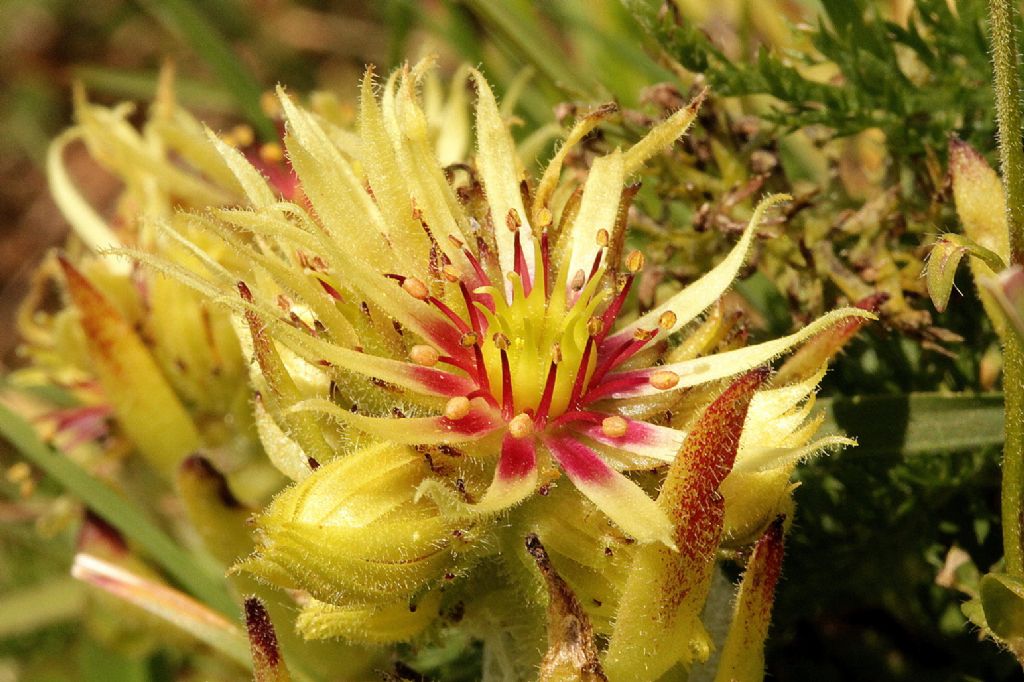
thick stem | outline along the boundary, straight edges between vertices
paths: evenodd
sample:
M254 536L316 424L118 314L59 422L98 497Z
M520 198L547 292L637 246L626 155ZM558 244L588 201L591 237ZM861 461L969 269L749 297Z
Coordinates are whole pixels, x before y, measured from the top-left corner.
M1001 509L1006 570L1011 575L1024 578L1024 548L1021 543L1024 536L1024 472L1024 350L1019 339L1010 331L1005 341L1004 360L1005 438L1002 479L1002 505Z
M998 125L1001 172L1006 191L1008 226L1012 263L1024 264L1024 148L1022 144L1022 121L1019 78L1019 55L1015 33L1016 16L1013 0L990 0L989 5L991 39L994 67L994 85Z
M1024 149L1022 145L1022 123L1018 66L1019 56L1016 42L1014 0L989 0L991 38L995 76L994 80L1002 176L1005 188L1011 264L1024 264ZM1004 350L1005 440L1002 479L1002 503L1001 507L1006 570L1011 576L1024 577L1024 548L1022 544L1024 525L1024 412L1024 349L1013 333L1007 333Z

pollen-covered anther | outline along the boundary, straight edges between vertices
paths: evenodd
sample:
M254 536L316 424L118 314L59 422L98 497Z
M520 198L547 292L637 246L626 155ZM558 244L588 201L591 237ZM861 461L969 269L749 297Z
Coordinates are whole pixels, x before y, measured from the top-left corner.
M645 262L645 257L640 251L634 250L627 257L625 263L627 269L632 273L636 273L643 269Z
M557 365L561 363L563 359L563 356L560 344L556 343L552 345L550 357L553 364Z
M462 334L459 340L460 345L465 348L471 348L477 344L479 340L479 336L474 332L467 332Z
M450 265L445 265L442 269L442 275L447 281L452 283L457 282L461 279L461 274L454 266Z
M522 225L522 220L518 212L515 208L510 208L506 216L506 227L512 232L517 232Z
M610 241L610 236L608 230L602 228L597 231L596 236L596 240L597 244L601 247L607 247Z
M680 376L675 372L668 370L659 370L651 375L649 381L651 385L660 390L667 390L675 387L680 382Z
M602 421L601 426L602 433L606 436L612 438L620 438L626 434L628 427L628 422L621 416L614 415L607 417Z
M410 349L409 354L410 359L416 364L422 366L431 367L437 364L440 356L438 351L430 345L415 345Z
M634 340L640 342L645 342L651 339L656 334L656 330L649 330L640 328L635 330L632 335Z
M587 278L586 274L583 269L579 269L570 281L570 288L574 291L578 291L582 289L586 282Z
M253 129L247 125L241 124L234 127L225 137L225 141L234 146L243 147L247 147L253 144L255 137Z
M658 325L662 330L667 331L671 330L677 322L677 315L671 311L665 311L658 317Z
M509 421L508 428L510 435L517 439L521 439L533 435L534 431L534 421L532 417L525 413L520 413Z
M510 348L511 342L509 338L505 334L498 332L493 335L492 339L495 345L498 350L507 350Z
M537 214L537 225L542 228L550 226L553 220L553 213L546 207L542 207Z
M471 409L471 401L465 396L457 396L450 399L447 403L444 410L444 416L451 421L457 421L462 419L468 415Z
M600 336L604 328L604 322L600 317L590 317L587 323L588 334L592 337Z
M280 144L272 142L261 145L259 149L259 155L261 160L268 164L274 164L279 163L284 160L284 151Z
M429 295L429 291L427 285L420 279L413 277L409 277L404 279L401 285L403 290L414 298L421 300L426 300Z

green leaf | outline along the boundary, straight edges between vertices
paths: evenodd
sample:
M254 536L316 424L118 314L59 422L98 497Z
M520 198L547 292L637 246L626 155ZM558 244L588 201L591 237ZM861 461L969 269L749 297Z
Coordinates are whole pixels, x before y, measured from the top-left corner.
M227 593L224 582L197 565L189 555L132 503L95 478L73 461L44 444L30 424L6 407L0 404L0 435L14 446L22 456L41 469L134 543L183 587L209 606L233 617L239 613L238 607Z
M983 577L980 584L980 597L988 628L998 637L1009 642L1016 640L1024 641L1024 580L1003 574L991 573Z
M890 396L863 396L819 399L818 405L826 409L826 420L821 431L825 433L844 433L859 440L855 456L889 455L916 456L966 451L1001 445L1003 441L1003 395L997 393L977 395L951 395L922 393Z
M169 31L191 47L198 56L204 60L216 75L221 85L230 91L246 119L257 128L266 140L276 140L278 136L274 126L264 113L260 105L261 87L249 70L243 65L224 38L203 12L201 4L187 0L138 0L139 4Z

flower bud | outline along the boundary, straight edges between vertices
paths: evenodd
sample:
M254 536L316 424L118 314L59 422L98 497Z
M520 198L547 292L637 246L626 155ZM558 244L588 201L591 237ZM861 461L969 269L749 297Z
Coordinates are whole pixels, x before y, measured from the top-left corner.
M415 500L416 487L431 473L424 456L411 448L385 443L327 462L302 481L280 493L258 520L257 552L237 567L279 586L306 591L314 600L307 607L342 606L349 616L363 616L369 626L376 614L384 609L400 620L405 617L415 620L408 628L392 622L392 637L382 634L375 641L396 641L411 637L431 623L414 607L422 595L449 576L458 574L476 535L475 524L458 523L443 516L432 500ZM318 637L360 634L351 622L336 632L323 627L322 619L310 618L318 624L307 636Z

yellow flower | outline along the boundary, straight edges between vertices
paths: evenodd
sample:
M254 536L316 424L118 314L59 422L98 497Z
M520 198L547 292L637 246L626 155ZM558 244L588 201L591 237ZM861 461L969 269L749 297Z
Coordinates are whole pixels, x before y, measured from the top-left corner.
M438 163L416 90L421 68L393 73L377 98L371 73L364 79L359 120L360 147L351 157L334 144L317 117L280 92L286 125L285 146L307 204L283 203L240 153L211 135L210 139L245 190L250 207L192 216L189 224L215 232L237 250L233 265L223 266L193 246L193 254L208 267L204 277L139 253L135 255L226 303L247 319L263 381L270 390L270 416L309 458L331 457L336 451L314 419L326 414L360 437L425 448L445 448L464 458L464 498L442 474L420 486L453 513L489 514L513 507L561 472L625 532L640 541L673 545L671 521L648 494L594 447L663 462L672 462L686 434L676 428L633 417L639 404L755 368L842 320L871 316L858 308L832 312L791 336L715 355L660 364L674 336L711 306L729 286L743 264L763 213L786 197L774 196L759 204L733 252L706 275L638 319L619 319L644 258L638 251L625 254L625 183L648 159L678 138L694 119L700 98L661 123L636 145L596 159L582 189L559 181L567 150L597 125L606 109L578 122L537 183L526 177L490 87L478 72L470 72L477 90L475 164L444 168ZM292 379L299 358L322 379L319 397L310 397ZM482 465L491 469L490 483L479 487L474 477Z

